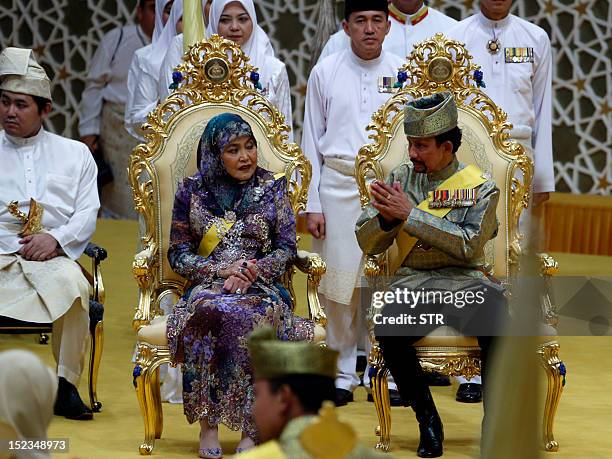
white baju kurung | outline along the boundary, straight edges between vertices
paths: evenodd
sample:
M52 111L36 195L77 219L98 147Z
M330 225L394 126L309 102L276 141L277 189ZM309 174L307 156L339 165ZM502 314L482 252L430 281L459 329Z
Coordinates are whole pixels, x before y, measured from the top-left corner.
M159 67L168 48L176 33L176 24L182 18L183 10L183 0L174 0L172 6L170 15L166 24L162 24L162 12L170 0L156 0L156 11L155 26L151 44L137 50L132 58L127 77L127 95L124 118L125 128L130 134L141 142L145 140L141 129L142 124L146 122L148 114L155 108L159 100L158 85Z
M449 29L455 25L457 21L430 7L423 5L419 11L412 15L394 15L390 14L389 19L391 23L390 33L384 38L383 49L388 52L395 54L404 59L412 52L414 44L430 38L436 33L440 32L445 33ZM350 39L342 29L330 37L323 50L319 58L319 62L323 59L331 54L350 48Z
M365 307L356 288L359 282L362 252L357 243L353 228L361 212L359 193L354 175L356 155L361 147L368 142L366 127L371 121L372 114L384 104L392 94L379 87L379 77L396 77L398 68L404 62L398 56L384 51L378 58L367 61L360 59L349 49L327 57L314 67L309 78L306 100L302 149L312 165L312 179L309 190L307 213L323 213L325 218L325 240L313 240L313 250L321 254L327 265L327 270L319 289L328 316L327 343L331 348L339 351L339 375L335 386L352 391L359 383L355 370L359 323L363 315L358 306Z
M158 73L149 59L153 45L148 45L135 52L129 69L127 82L128 88L128 98L125 109L125 114L124 118L125 128L132 136L142 142L144 139L141 129L142 124L146 122L148 114L156 108L158 101Z
M449 36L465 44L475 63L481 66L486 87L482 89L492 100L508 114L508 120L515 127L511 132L511 137L527 147L527 152L535 160L535 171L533 185L535 193L554 191L555 185L552 150L552 58L550 41L545 31L539 27L513 15L509 15L501 21L492 21L479 13L460 22L449 32ZM508 62L505 55L506 49L512 54L513 47L522 50L532 50L533 61L528 57L519 62ZM495 38L501 43L501 50L496 54L488 53L487 42Z
M58 373L76 386L82 372L88 331L89 285L75 261L83 252L94 231L99 204L96 182L97 168L85 144L49 133L42 128L36 136L29 138L15 138L0 132L0 168L6 172L0 182L0 286L0 315L20 320L43 323L53 322L53 349L58 365ZM30 198L34 198L44 209L42 223L44 230L56 239L66 256L59 256L45 262L27 261L17 253L22 246L19 242L20 222L8 212L7 205L15 200L22 212L28 214Z
M79 132L81 137L89 135L99 135L101 150L112 171L114 180L102 189L102 200L105 214L114 218L136 218L136 213L133 207L131 188L129 184L126 171L129 163L129 156L136 143L123 127L124 121L125 106L128 99L127 81L130 64L135 51L149 43L149 38L138 25L130 25L111 30L103 38L91 62L80 106Z

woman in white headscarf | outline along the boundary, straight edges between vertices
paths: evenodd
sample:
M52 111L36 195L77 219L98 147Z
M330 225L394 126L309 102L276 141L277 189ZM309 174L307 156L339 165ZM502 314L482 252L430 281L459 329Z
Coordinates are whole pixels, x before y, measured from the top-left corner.
M54 372L48 367L33 353L23 350L11 350L0 353L0 430L4 435L8 434L16 440L30 439L47 440L47 430L53 416L53 407L58 388L58 379ZM14 457L21 459L33 459L52 458L49 452L32 449L16 450Z
M127 82L128 94L124 118L125 128L130 134L140 140L144 140L140 128L146 120L147 116L156 106L159 98L157 89L158 85L157 79L163 57L176 33L181 31L181 21L183 9L182 0L156 0L155 19L155 25L151 43L135 52L129 69Z
M292 129L292 113L289 81L285 64L276 58L268 36L258 24L253 0L213 0L211 5L208 26L206 32L207 37L217 34L240 45L244 53L250 57L249 63L258 69L257 71L260 76L261 92L285 117L285 123ZM164 100L169 94L169 87L172 82L172 73L174 68L181 63L181 59L183 55L183 38L182 34L175 37L162 63L159 78L159 88L160 100ZM293 140L291 131L289 140Z

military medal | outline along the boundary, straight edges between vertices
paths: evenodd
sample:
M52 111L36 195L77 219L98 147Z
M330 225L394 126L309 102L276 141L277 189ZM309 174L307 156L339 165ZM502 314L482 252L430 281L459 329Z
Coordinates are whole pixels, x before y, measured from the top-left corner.
M476 200L477 188L467 188L465 189L441 189L432 191L429 196L429 208L446 208L469 207L475 204Z
M393 93L397 92L401 85L398 86L398 79L395 77L387 77L381 76L383 77L378 77L378 93Z
M512 48L504 48L505 60L506 63L534 63L534 53L532 47L514 47Z
M486 49L487 47L488 52L493 55L498 54L501 49L501 43L498 37L496 36L495 29L493 29L493 38L487 42Z
M499 39L495 38L490 40L487 43L487 49L490 54L496 54L500 51L501 47L501 43L500 43Z

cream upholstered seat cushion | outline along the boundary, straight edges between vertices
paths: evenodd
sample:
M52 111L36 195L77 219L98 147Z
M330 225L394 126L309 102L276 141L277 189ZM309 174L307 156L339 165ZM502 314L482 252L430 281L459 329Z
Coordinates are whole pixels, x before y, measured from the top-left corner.
M153 319L149 325L141 327L138 331L138 340L155 346L167 346L168 344L166 332L167 316L159 316ZM319 324L315 324L313 343L322 343L325 341L326 333L324 327Z

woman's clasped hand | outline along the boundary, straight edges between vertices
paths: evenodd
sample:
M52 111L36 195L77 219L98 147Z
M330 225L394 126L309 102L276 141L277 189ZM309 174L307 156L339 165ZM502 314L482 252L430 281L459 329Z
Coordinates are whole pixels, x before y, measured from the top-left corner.
M258 277L257 259L247 260L241 259L236 261L226 268L219 270L219 276L226 279L223 286L224 293L232 293L241 294L246 293L252 284Z

